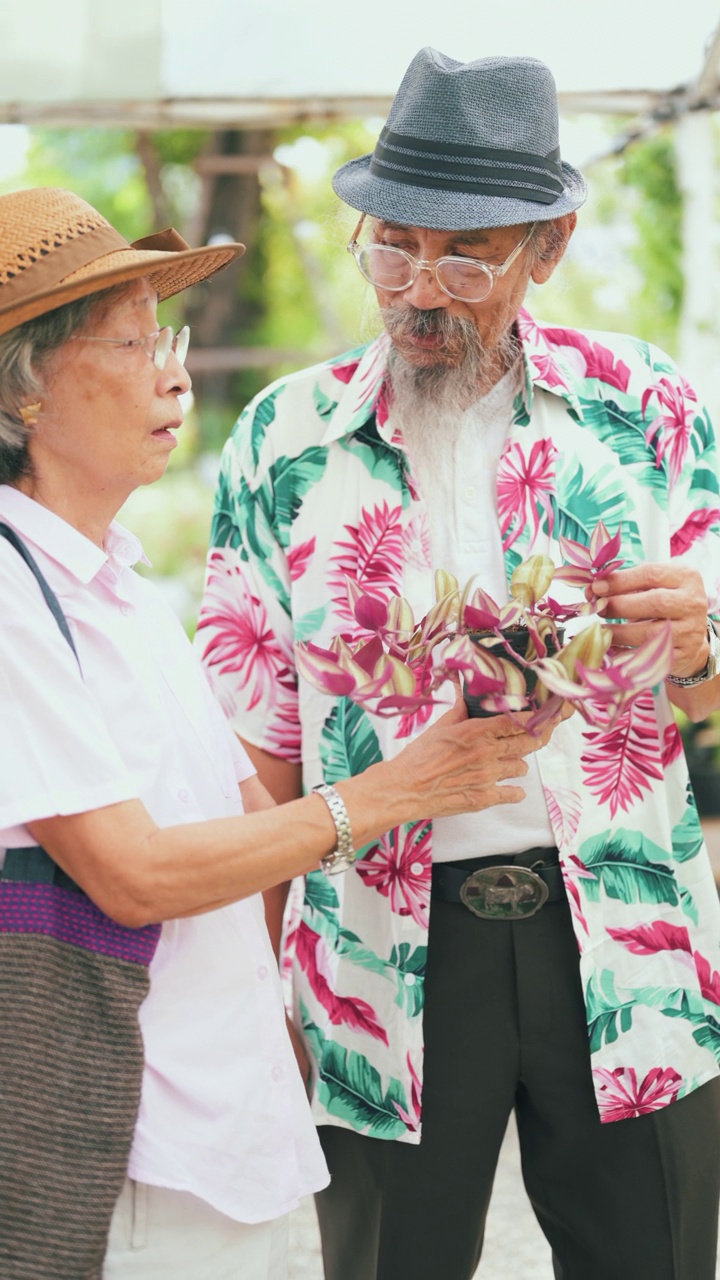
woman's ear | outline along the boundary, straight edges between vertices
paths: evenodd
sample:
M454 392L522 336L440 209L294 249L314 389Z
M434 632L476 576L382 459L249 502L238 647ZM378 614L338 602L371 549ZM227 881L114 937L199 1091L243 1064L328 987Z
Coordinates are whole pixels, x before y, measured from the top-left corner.
M538 226L538 237L535 243L535 260L531 273L532 280L537 284L545 283L550 277L564 255L571 236L575 229L577 221L577 214L573 212Z

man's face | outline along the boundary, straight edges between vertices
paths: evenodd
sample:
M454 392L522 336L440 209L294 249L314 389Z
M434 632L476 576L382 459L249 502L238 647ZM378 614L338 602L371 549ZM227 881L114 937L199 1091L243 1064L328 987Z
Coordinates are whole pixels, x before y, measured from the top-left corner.
M417 368L428 368L439 365L455 367L465 359L467 338L463 333L468 321L473 325L480 345L488 356L507 338L522 303L532 271L532 249L528 246L502 277L496 277L491 293L481 302L460 301L443 292L431 271L422 270L410 287L399 293L375 288L384 321L397 351L407 363ZM374 221L371 237L378 243L403 249L417 259L432 262L441 257L456 256L472 259L497 267L501 267L529 229L525 225L474 231L444 231L379 221ZM465 321L466 325L455 326L445 322L454 319Z

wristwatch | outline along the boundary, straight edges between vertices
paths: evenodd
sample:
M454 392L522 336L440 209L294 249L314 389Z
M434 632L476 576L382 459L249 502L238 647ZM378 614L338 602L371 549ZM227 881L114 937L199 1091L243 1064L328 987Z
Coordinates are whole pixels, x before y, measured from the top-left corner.
M336 874L346 870L354 863L356 856L349 817L344 801L335 787L325 784L319 784L312 788L313 792L321 796L327 805L336 828L337 840L336 848L320 860L320 867L327 874Z
M709 653L706 665L701 671L692 676L686 677L677 677L670 675L666 679L675 686L686 688L693 687L705 683L720 674L720 636L716 630L713 620L708 617L708 631Z

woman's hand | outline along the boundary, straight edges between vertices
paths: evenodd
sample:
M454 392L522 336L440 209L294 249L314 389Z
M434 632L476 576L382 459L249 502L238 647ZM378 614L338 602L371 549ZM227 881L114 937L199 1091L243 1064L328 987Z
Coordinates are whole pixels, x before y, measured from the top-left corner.
M551 722L542 733L531 735L523 728L531 713L521 713L511 720L506 715L469 720L463 700L459 697L454 706L393 759L377 767L384 775L382 782L378 779L378 786L397 788L396 795L407 794L408 802L414 802L417 818L446 816L480 810L500 804L518 803L526 794L521 786L508 784L506 780L522 778L529 771L525 756L545 745L558 721Z

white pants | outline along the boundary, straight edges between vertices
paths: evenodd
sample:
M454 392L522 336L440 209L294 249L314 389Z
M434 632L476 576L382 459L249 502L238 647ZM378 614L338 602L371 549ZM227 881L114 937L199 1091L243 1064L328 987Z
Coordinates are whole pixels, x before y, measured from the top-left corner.
M288 1217L258 1224L242 1224L224 1215L190 1193L152 1186L127 1180L115 1208L103 1272L103 1280L287 1280Z

